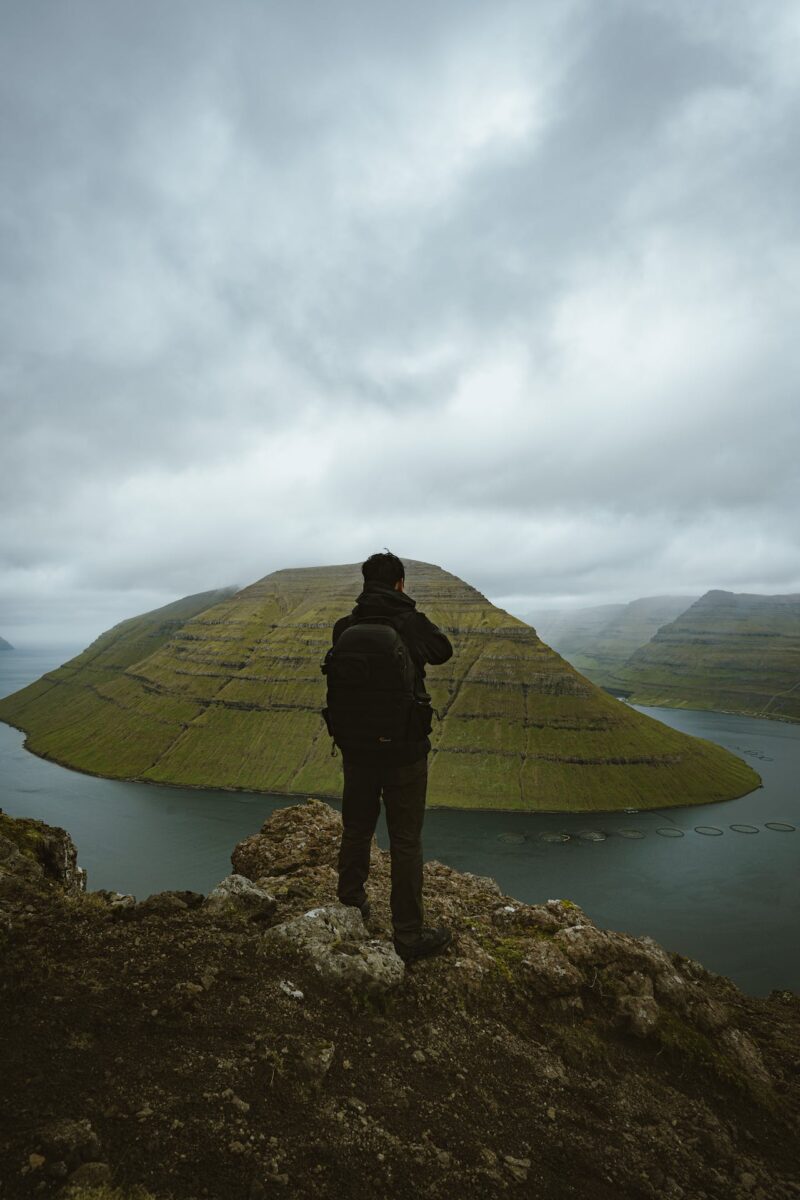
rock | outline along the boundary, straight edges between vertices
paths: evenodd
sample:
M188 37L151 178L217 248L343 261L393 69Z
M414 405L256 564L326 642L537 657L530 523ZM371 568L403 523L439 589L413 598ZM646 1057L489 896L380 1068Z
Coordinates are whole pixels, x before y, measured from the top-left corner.
M520 975L527 989L535 994L547 997L574 994L585 984L585 978L581 970L573 964L559 946L555 945L554 940L532 940L526 950L520 965Z
M626 1027L638 1037L646 1037L654 1030L658 1022L659 1014L659 1005L652 996L642 995L623 995L618 998L616 1004L617 1013Z
M546 911L556 918L560 926L568 927L575 926L593 926L593 922L581 908L572 901L563 899L550 899L545 904Z
M765 1066L759 1049L753 1040L743 1031L736 1028L724 1030L719 1037L719 1048L736 1061L749 1085L756 1091L772 1088L772 1079Z
M215 915L228 914L243 914L254 920L269 919L278 905L275 897L255 884L251 880L240 874L231 874L224 879L208 894L203 906L206 911Z
M687 1012L691 997L691 991L686 979L670 965L670 969L657 973L654 978L654 990L657 998L668 1003L682 1014Z
M508 1155L503 1155L503 1161L506 1168L517 1181L522 1182L527 1180L531 1164L531 1160L527 1158L518 1158Z
M714 999L703 998L689 1006L689 1017L703 1032L715 1034L726 1028L730 1023L730 1015L727 1008Z
M137 916L160 915L167 916L176 912L185 911L188 907L184 899L177 893L170 891L153 894L136 904L134 911Z
M399 985L404 977L404 965L390 944L368 937L359 911L352 907L336 904L313 909L299 917L272 928L265 935L265 942L289 945L307 959L324 980L361 993L383 993Z
M340 814L331 806L310 798L304 804L278 809L264 824L260 832L247 838L236 846L231 857L234 870L252 880L265 875L273 876L290 874L299 868L324 864L334 868L337 859L342 829Z
M286 980L282 980L279 984L280 990L295 1000L302 1001L304 998L304 993L299 989L290 981Z
M604 965L613 957L613 949L608 932L587 923L569 926L558 931L552 941L573 962L583 966Z
M332 1042L319 1041L308 1046L301 1055L301 1065L306 1076L315 1084L320 1084L328 1072L334 1059L335 1047Z
M46 1160L44 1156L36 1153L33 1153L29 1155L28 1163L31 1170L36 1170L40 1168L45 1164Z
M78 1186L90 1188L99 1187L110 1184L112 1180L112 1173L108 1164L100 1161L85 1162L69 1175L68 1182L69 1187Z
M17 873L32 878L43 877L54 882L69 893L77 894L86 891L87 876L85 870L77 866L77 850L70 836L64 829L29 818L13 818L0 811L0 873Z
M547 1116L550 1121L555 1121L557 1117L556 1111L554 1107L548 1107L547 1112Z
M427 1061L425 1055L423 1051L419 1049L415 1049L412 1053L411 1057L413 1061L419 1064L423 1064Z

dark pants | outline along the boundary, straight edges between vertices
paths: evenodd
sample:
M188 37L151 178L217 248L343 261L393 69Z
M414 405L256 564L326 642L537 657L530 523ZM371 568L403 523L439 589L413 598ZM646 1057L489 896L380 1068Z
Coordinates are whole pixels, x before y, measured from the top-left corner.
M402 942L413 942L419 935L423 925L422 881L423 877L422 833L427 785L427 756L411 764L395 765L376 765L351 762L343 755L344 781L342 812L343 832L338 862L338 897L344 904L361 906L366 898L364 886L369 873L371 844L380 811L380 800L383 795L390 844L391 866L391 912L395 938Z

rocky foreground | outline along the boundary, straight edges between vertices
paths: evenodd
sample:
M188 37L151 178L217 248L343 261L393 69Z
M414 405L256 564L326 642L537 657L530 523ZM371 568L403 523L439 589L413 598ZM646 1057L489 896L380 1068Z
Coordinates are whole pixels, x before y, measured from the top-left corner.
M600 929L568 899L527 906L501 894L495 883L433 863L426 865L428 920L453 926L457 944L446 954L405 969L390 945L388 855L374 847L370 891L374 915L367 929L356 911L336 904L334 864L341 827L338 812L314 800L279 811L232 852L235 872L209 895L169 891L143 900L87 890L69 836L40 822L0 818L0 1196L253 1200L269 1197L519 1197L594 1200L663 1197L691 1200L794 1200L800 1193L800 999L791 992L756 1000L694 962L666 952L654 942Z

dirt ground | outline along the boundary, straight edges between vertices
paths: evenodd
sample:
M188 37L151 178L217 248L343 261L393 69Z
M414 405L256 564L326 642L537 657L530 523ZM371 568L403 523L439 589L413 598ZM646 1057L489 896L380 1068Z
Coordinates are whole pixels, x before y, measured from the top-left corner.
M692 991L692 1007L680 1009L646 985L648 953L666 980L665 953L641 942L603 941L605 960L589 963L585 929L603 934L564 907L519 906L487 882L432 864L425 879L429 915L454 927L457 942L446 954L406 969L401 985L384 991L333 986L310 959L268 931L336 898L330 856L339 817L324 805L299 805L275 815L262 833L236 849L240 863L260 854L258 875L276 902L271 912L211 911L198 893L165 893L136 904L81 890L68 870L51 862L54 830L4 817L0 841L15 848L0 857L0 1197L147 1195L163 1200L259 1200L263 1197L333 1198L510 1196L581 1200L670 1197L688 1200L789 1200L800 1195L800 999L791 992L755 1000L694 964L673 958L674 972ZM376 849L371 890L375 915L367 932L374 943L388 938L388 863ZM535 953L552 954L553 935L559 944L581 946L573 981L558 992ZM641 953L640 970L621 965L623 954ZM46 854L36 830L50 835Z

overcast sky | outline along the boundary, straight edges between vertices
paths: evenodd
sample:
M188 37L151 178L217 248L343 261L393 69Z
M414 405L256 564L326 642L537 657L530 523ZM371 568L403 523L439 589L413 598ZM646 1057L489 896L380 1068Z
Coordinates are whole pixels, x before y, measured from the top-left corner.
M380 548L443 565L516 613L663 593L699 594L710 587L767 592L800 591L800 9L794 0L546 0L511 2L338 0L0 1L0 85L2 121L0 633L16 643L87 641L122 618L191 592L253 580L279 567L355 561Z

